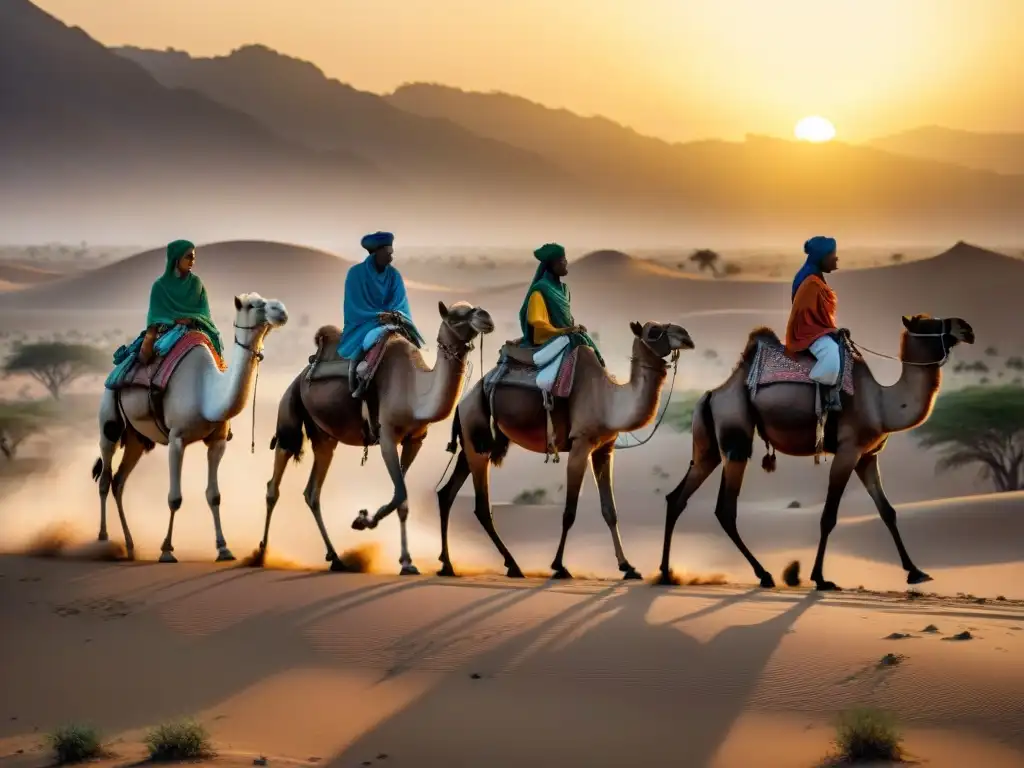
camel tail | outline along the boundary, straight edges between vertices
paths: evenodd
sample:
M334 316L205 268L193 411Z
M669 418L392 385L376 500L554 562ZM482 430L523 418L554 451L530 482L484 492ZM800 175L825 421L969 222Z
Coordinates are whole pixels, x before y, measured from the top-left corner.
M287 389L282 398L279 406L276 432L270 442L270 449L280 449L296 462L302 461L305 438L310 434L312 427L309 414L302 401L300 389L300 374Z
M95 462L92 468L92 478L94 482L98 482L102 472L103 464L102 458L98 457Z
M456 406L452 422L451 434L451 438L445 450L451 454L455 454L461 442L461 418L458 406Z

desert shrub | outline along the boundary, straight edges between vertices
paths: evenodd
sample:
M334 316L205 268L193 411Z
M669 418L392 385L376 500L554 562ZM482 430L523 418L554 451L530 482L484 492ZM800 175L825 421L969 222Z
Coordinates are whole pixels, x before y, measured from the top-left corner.
M721 273L725 276L735 276L742 273L742 266L733 262L726 262Z
M151 761L180 761L201 759L212 755L213 751L208 732L200 723L190 718L159 725L147 733L145 740Z
M692 425L692 416L695 406L705 392L698 390L675 392L664 416L664 423L675 431L682 432L690 432Z
M547 500L547 493L546 489L540 488L522 491L513 498L513 504L520 505L539 505L544 504Z
M102 743L98 731L90 726L72 724L59 727L47 736L47 740L53 752L55 761L59 765L77 763L97 758L103 755Z
M997 348L994 346L990 346L985 349L984 354L991 357L998 356L999 353Z
M1005 363L1006 367L1013 370L1024 371L1024 357L1020 356L1012 356L1007 358Z
M898 761L902 759L902 736L892 716L886 712L866 707L843 711L837 720L834 744L840 760L849 763L855 763L879 761Z

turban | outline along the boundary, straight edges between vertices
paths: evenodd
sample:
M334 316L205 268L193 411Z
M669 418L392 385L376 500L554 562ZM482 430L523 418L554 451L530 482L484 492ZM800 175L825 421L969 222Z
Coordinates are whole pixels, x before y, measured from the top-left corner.
M381 248L393 245L394 239L394 235L389 232L383 232L379 231L364 236L361 241L361 247L371 253Z

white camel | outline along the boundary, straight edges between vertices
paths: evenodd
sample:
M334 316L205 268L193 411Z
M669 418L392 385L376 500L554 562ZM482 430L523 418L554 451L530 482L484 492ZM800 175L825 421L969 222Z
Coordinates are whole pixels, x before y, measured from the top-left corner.
M283 303L251 293L234 297L236 315L233 325L233 350L227 371L220 371L210 351L202 344L188 351L174 370L162 398L163 424L154 417L148 388L128 387L116 391L105 389L99 407L100 455L93 468L93 478L99 482L100 508L99 541L107 541L106 504L108 492L112 489L123 531L128 558L133 557L134 545L124 513L123 496L126 480L143 455L156 444L168 445L170 518L166 537L162 544L160 562L176 563L172 541L175 514L182 505L181 484L182 463L186 446L202 440L207 446L208 476L206 495L213 517L219 561L235 560L225 541L220 520L221 496L218 481L218 470L230 436L229 421L243 411L252 390L254 374L263 356L262 349L266 334L287 323L287 312ZM119 444L125 449L117 471L113 474L112 462Z

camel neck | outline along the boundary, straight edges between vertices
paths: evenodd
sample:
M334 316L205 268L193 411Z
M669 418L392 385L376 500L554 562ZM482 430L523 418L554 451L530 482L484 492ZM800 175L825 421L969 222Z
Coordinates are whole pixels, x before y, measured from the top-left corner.
M209 423L218 423L230 420L242 412L250 396L257 359L252 349L261 349L266 329L257 329L243 347L238 341L244 341L236 335L228 368L224 373L219 372L215 365L211 365L204 383L203 418ZM240 333L236 327L235 334Z
M941 383L941 368L937 365L917 365L904 361L900 379L891 386L882 388L882 398L884 426L887 432L896 432L909 430L921 424L929 415Z
M417 421L432 423L445 420L453 411L461 390L466 363L464 357L457 357L454 353L454 348L438 339L437 357L434 367L427 371L417 371L415 377L416 386L414 416Z
M653 419L659 403L661 390L668 370L662 361L656 358L645 348L640 340L636 339L633 344L629 381L624 384L613 384L612 406L608 427L617 432L628 432L644 427Z

